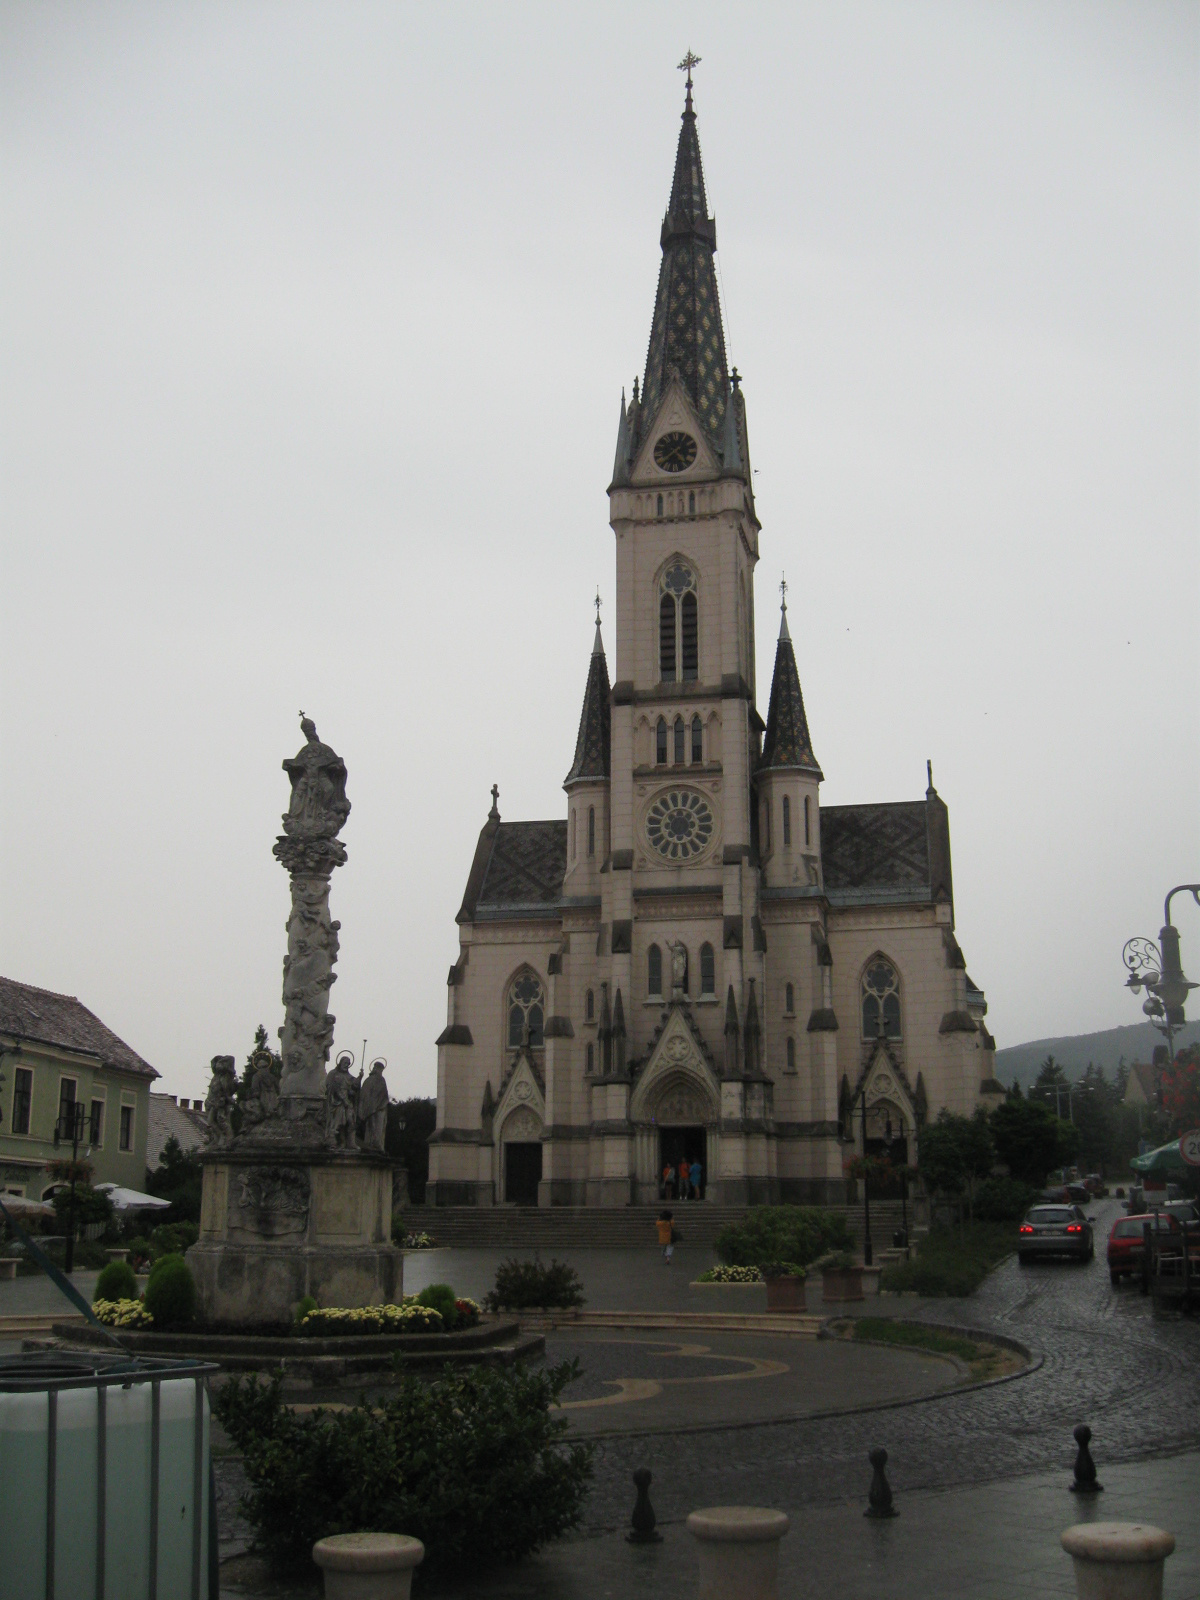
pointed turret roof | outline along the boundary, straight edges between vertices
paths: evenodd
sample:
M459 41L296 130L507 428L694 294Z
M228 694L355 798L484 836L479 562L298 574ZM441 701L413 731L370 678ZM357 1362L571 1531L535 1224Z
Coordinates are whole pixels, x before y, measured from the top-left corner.
M564 782L564 786L586 779L608 778L610 774L611 715L610 704L610 683L598 616L578 732L573 764Z
M705 427L711 445L721 454L729 392L728 372L713 255L716 247L715 221L708 214L690 73L670 197L659 240L663 251L641 399L634 418L640 438L661 404L672 372L676 372Z
M781 621L760 770L767 768L798 768L813 772L824 779L812 749L792 642L787 624L785 597L781 609Z

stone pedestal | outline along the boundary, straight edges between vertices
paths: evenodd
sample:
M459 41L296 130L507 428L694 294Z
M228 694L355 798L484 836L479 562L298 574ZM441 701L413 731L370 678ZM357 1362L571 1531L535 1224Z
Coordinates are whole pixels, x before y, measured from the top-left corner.
M1175 1538L1170 1533L1151 1525L1119 1522L1098 1522L1074 1525L1061 1534L1061 1545L1073 1559L1078 1600L1162 1600L1164 1563L1175 1547Z
M421 1541L406 1535L363 1532L328 1536L313 1546L313 1560L323 1570L325 1600L409 1600L413 1571L424 1558L424 1547Z
M322 1306L354 1307L398 1302L402 1294L403 1254L391 1244L392 1164L382 1153L301 1145L287 1147L239 1139L233 1146L204 1154L200 1240L186 1254L197 1285L200 1318L207 1323L261 1324L287 1322L299 1300L311 1295Z
M698 1600L778 1600L778 1544L790 1527L786 1514L770 1509L734 1506L693 1511L687 1518L687 1529L697 1541L699 1564Z

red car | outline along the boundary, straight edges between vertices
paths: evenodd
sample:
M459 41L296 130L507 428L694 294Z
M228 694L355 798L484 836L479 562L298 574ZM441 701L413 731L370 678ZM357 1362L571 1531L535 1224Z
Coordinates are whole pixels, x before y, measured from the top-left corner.
M1140 1272L1143 1252L1143 1226L1148 1225L1159 1234L1172 1234L1180 1238L1182 1231L1178 1219L1160 1211L1157 1215L1148 1213L1120 1218L1114 1224L1110 1232L1107 1245L1107 1258L1112 1284L1118 1286L1122 1276Z

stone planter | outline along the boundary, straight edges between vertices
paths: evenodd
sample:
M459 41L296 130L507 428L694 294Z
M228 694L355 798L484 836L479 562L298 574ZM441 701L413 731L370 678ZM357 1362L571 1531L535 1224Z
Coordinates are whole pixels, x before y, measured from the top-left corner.
M806 1309L806 1285L804 1279L796 1276L780 1276L765 1279L766 1289L767 1311L772 1312L788 1312L803 1313Z
M1078 1600L1162 1600L1164 1560L1175 1548L1174 1535L1151 1525L1119 1522L1098 1522L1075 1525L1062 1533L1061 1544L1073 1560Z
M325 1600L409 1600L413 1570L424 1558L424 1545L410 1536L385 1533L360 1532L331 1536L317 1542L313 1548L313 1560L323 1570Z
M823 1269L822 1276L823 1297L827 1301L862 1301L864 1297L861 1266L842 1269Z
M778 1553L780 1540L790 1529L787 1515L771 1509L737 1506L711 1508L692 1512L687 1519L688 1530L697 1541L699 1576L696 1600L778 1600Z

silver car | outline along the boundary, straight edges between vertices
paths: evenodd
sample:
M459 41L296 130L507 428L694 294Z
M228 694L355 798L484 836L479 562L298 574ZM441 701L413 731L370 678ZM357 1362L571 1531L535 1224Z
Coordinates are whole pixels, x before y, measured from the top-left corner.
M1084 1262L1092 1260L1094 1253L1094 1240L1092 1224L1082 1209L1075 1204L1042 1204L1031 1208L1020 1226L1018 1238L1018 1259L1023 1264L1038 1258L1055 1255L1069 1256Z

